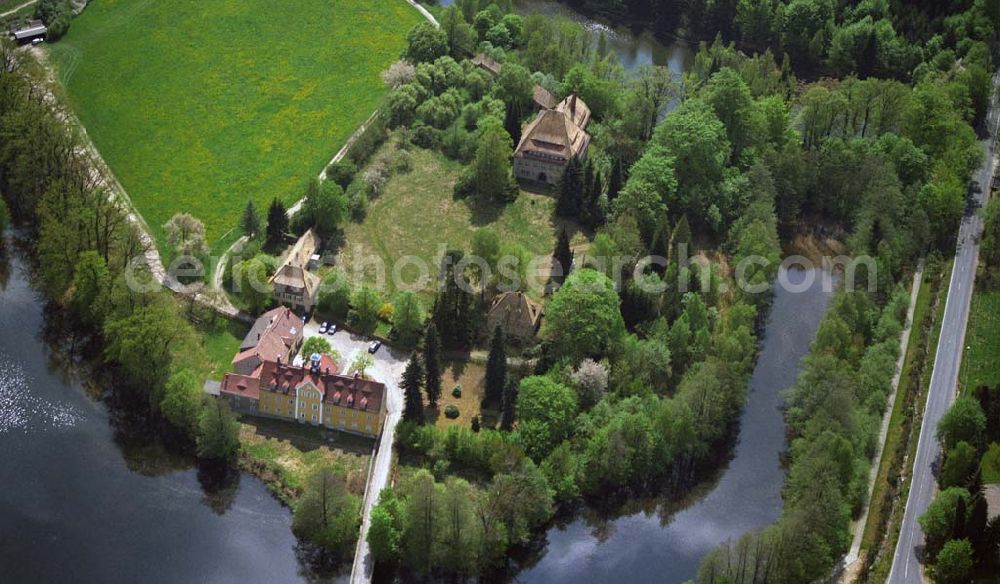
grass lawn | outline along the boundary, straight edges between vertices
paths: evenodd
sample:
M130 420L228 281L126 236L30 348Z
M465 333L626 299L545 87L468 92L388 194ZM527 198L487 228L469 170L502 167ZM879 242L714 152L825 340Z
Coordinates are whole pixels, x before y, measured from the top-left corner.
M470 427L473 416L481 416L482 427L494 426L499 423L500 413L492 410L483 411L480 406L485 394L485 366L474 362L452 360L443 362L444 370L442 381L442 393L437 410L426 409L425 413L429 420L439 427L457 426ZM461 413L457 419L449 419L443 414L447 405L455 405ZM460 398L454 397L452 393L456 386L462 386L462 394Z
M0 12L6 12L24 4L27 0L0 0ZM32 14L34 11L34 5L32 5Z
M522 191L514 202L504 206L482 205L470 200L455 200L451 194L463 166L438 153L414 147L411 151L412 171L391 177L382 194L371 202L363 223L349 223L345 229L345 242L338 255L337 265L353 276L356 256L376 256L386 268L386 291L391 294L397 289L392 281L393 266L401 257L414 256L428 266L432 277L436 275L442 250L457 248L470 252L472 237L477 228L487 227L497 232L502 243L519 243L533 255L547 256L552 253L559 228L567 223L554 217L555 198ZM411 264L401 269L403 281L408 285L417 280L417 271ZM365 279L371 283L376 278L369 262L365 262ZM574 244L585 238L577 232ZM394 148L390 143L382 148ZM571 234L576 229L569 225Z
M268 469L262 476L277 494L288 502L300 492L309 476L318 466L332 465L343 471L347 477L350 490L359 496L363 495L373 443L370 439L286 421L247 417L242 420L240 437L245 461L263 465Z
M299 197L307 180L317 175L356 127L368 117L385 91L380 74L404 49L406 32L423 18L403 0L300 0L292 4L267 0L99 0L74 20L67 36L49 48L70 101L97 146L163 245L162 225L177 211L188 211L205 222L209 243L217 252L226 233L236 225L248 198L263 209L275 195L290 203Z
M975 388L985 384L991 387L1000 386L1000 291L986 291L977 289L973 296L965 344L968 348L963 358L960 382L963 388Z
M238 350L241 342L249 329L248 325L241 322L220 317L211 322L198 326L205 355L211 366L210 379L221 380L224 374L231 370L231 360Z

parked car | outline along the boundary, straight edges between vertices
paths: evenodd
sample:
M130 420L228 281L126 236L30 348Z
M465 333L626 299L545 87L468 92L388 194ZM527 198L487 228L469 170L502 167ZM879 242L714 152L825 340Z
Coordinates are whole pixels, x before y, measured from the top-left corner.
M370 344L368 349L369 353L373 354L377 352L382 345L382 341L376 340Z
M327 329L326 333L331 336L335 334L337 330L337 326L335 323L331 323Z
M320 326L318 330L319 335L320 334L324 334L326 333L328 328L328 324L327 322L323 322Z
M45 41L41 38L34 38L36 39L32 39L31 44L32 46L36 46L39 45Z

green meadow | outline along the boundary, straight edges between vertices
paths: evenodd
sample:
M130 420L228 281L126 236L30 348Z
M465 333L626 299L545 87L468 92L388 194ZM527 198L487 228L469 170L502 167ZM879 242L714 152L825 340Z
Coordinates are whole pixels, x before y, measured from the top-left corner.
M72 24L68 35L48 49L69 100L90 136L163 246L163 225L175 212L188 211L206 223L209 244L218 252L230 238L248 199L263 210L275 195L290 204L298 198L307 180L314 178L355 129L373 111L385 90L379 73L403 52L406 33L422 16L403 0L170 0L95 0Z

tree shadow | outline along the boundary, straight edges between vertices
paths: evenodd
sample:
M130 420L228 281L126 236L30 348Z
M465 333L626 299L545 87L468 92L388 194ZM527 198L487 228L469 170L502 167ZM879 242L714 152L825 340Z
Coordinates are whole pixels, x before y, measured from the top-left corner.
M473 226L480 227L491 224L497 221L509 203L505 204L498 204L482 197L473 195L464 199L466 205L470 211L471 215L470 221Z
M244 423L254 427L257 434L264 437L287 442L297 449L305 453L310 452L324 446L337 448L346 452L364 455L370 454L372 447L372 439L333 430L281 420L245 416L240 420Z

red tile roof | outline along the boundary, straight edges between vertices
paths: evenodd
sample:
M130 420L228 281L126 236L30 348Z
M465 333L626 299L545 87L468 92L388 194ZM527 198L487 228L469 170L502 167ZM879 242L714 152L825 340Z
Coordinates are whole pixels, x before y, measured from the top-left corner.
M250 375L242 375L235 373L228 373L224 376L220 388L220 392L258 400L260 387L260 375L263 365L261 365Z
M282 306L267 312L261 315L241 345L241 351L234 356L232 363L236 364L256 355L263 361L289 357L289 353L298 343L302 336L302 320L288 308Z
M292 394L301 386L308 383L320 390L323 394L323 401L354 409L378 412L384 402L386 390L384 384L376 382L337 374L336 364L328 357L324 355L317 370L314 370L308 362L301 367L268 360L261 365L260 386L261 390Z

